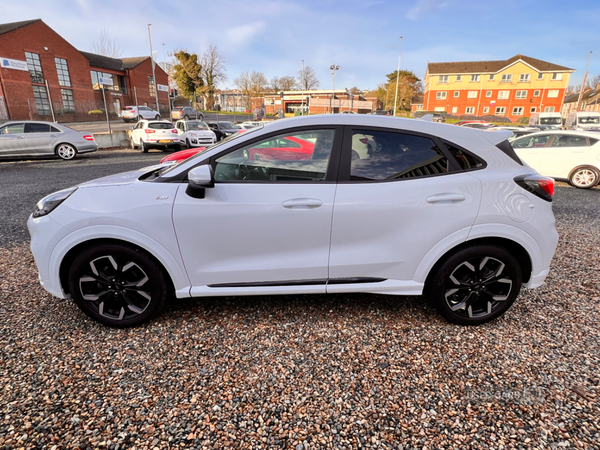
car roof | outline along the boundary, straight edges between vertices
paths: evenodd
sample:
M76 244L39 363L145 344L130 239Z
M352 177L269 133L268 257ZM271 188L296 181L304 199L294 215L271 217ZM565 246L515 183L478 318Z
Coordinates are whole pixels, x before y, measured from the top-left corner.
M547 130L545 131L543 130L538 132L532 133L526 136L529 137L540 135L563 135L582 136L586 136L591 138L600 139L600 133L593 131L564 130Z

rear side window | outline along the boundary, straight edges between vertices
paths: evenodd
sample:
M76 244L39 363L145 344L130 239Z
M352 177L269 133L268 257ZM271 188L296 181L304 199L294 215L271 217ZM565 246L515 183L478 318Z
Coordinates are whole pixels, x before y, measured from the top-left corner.
M51 128L49 124L29 123L27 127L26 128L26 133L46 133L51 131Z
M462 170L472 170L481 168L485 167L485 162L471 154L458 147L453 144L443 141L444 144L448 150L452 155L458 163Z
M523 165L523 163L517 155L514 150L512 146L508 141L509 140L506 140L496 145L496 147L516 162L520 165Z
M171 129L175 128L173 124L171 123L164 123L160 122L162 123L150 123L148 124L148 128L153 129Z
M590 144L588 145L592 146L595 145L598 141L598 139L590 138L589 139Z

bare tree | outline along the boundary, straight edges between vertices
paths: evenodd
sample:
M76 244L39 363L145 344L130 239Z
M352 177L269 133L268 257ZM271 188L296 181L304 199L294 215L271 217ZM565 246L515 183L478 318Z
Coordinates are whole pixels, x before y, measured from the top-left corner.
M115 39L111 39L107 33L106 29L102 28L99 38L93 39L90 43L90 48L92 52L101 55L113 58L118 58L121 56L122 52L121 48L117 45Z
M219 53L216 46L211 45L201 58L202 71L202 75L204 83L204 93L207 98L208 108L212 110L214 107L214 97L215 89L218 83L227 80L225 65L225 57Z
M282 91L281 90L281 82L279 77L273 76L269 84L270 89L276 92Z
M586 85L591 88L594 89L600 84L600 74L596 74L598 75L590 76L587 79Z
M314 71L311 67L307 66L303 69L305 70L300 70L298 74L298 85L301 90L310 90L315 89L319 86L319 82Z
M251 76L249 72L244 72L239 75L239 77L234 80L235 85L237 86L244 96L246 104L246 110L250 111L251 105L252 83Z
M297 83L295 78L292 76L285 76L280 78L281 89L285 91L293 90L297 87Z

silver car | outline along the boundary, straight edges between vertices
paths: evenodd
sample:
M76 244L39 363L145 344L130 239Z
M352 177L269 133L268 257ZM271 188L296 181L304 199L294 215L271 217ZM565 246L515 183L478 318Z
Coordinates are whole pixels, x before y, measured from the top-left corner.
M98 146L91 133L77 131L63 125L51 122L35 121L13 121L0 124L0 158L57 156L65 160L73 159L79 153L93 152L98 150Z

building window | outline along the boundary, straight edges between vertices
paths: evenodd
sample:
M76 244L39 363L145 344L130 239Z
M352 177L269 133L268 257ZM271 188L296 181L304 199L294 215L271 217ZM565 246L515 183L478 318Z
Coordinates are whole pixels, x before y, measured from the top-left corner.
M458 98L460 94L460 91L454 91L454 98Z
M544 73L538 73L538 77L537 78L538 80L542 80L544 75L542 74Z
M38 115L51 115L51 111L47 93L46 88L42 86L32 86Z
M530 82L530 74L520 74L519 77L519 82Z
M480 75L471 75L471 82L476 82L480 81Z
M498 92L498 99L508 99L509 97L510 91L506 90L503 90Z
M438 77L439 83L445 84L448 83L448 79L449 79L448 75L442 75Z
M67 59L55 58L55 62L57 71L59 84L60 86L69 87L71 86L70 78L68 68Z
M475 108L473 107L467 107L465 110L465 114L474 114L474 112Z
M540 95L540 90L534 90L533 96L535 97L539 97Z
M442 100L447 98L447 92L445 91L438 91L436 94L436 100Z
M522 107L514 107L512 113L512 115L523 115L523 112L524 108Z
M155 85L154 84L154 79L152 76L148 76L149 88L149 95L152 97L156 97Z
M418 111L423 110L423 106L424 105L420 104L416 106L416 110Z
M468 91L468 96L466 97L471 98L477 98L477 93L479 92L475 91Z
M75 104L73 95L73 91L69 89L61 89L61 93L63 106L63 110L68 110L63 112L75 112Z
M531 107L530 112L531 113L535 113L536 111L536 107Z
M445 107L435 107L434 110L436 112L445 111Z
M553 107L545 107L544 112L553 112L555 111L555 107L551 106Z
M457 112L457 108L455 105L452 109L452 114L458 113Z
M550 98L558 98L559 92L559 90L549 90L548 93L547 97Z
M105 84L103 89L114 91L121 91L125 94L127 93L124 87L124 77L117 75L108 73L104 73L95 71L90 71L93 89L96 90L100 90L100 85L99 78L111 78L113 83L112 85Z
M509 83L512 82L512 74L503 74L501 78L501 82L503 83L505 82Z
M486 91L486 97L488 98L492 97L492 91Z
M463 76L459 75L457 76L456 77L456 81L458 82L462 81L462 77Z
M552 73L552 75L551 79L554 80L562 80L562 73Z
M489 107L484 107L483 109L483 113L486 114L490 113L489 112Z
M493 81L495 78L495 74L490 74L489 77L489 81Z
M527 91L525 90L518 90L517 89L515 98L518 99L526 99L527 97Z
M25 52L26 58L27 63L32 83L36 83L43 84L44 82L44 78L40 60L39 55L34 53Z
M506 108L504 107L496 107L495 110L495 115L500 116L504 116L505 114Z

